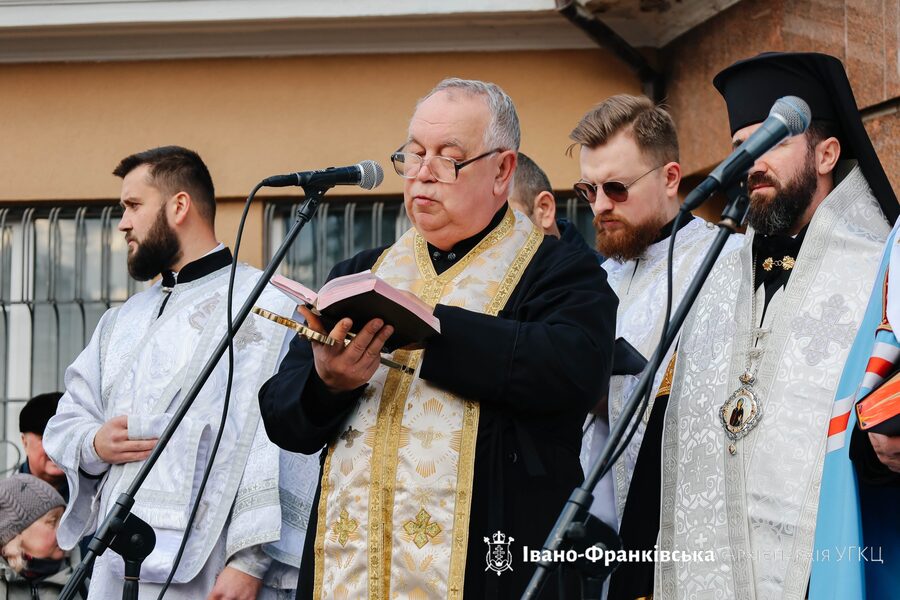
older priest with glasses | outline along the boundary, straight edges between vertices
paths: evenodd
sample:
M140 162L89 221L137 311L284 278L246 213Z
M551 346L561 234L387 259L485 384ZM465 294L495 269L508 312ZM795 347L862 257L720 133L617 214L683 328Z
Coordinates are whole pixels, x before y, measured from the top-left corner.
M324 447L320 489L311 515L298 594L299 598L445 598L520 597L535 566L522 561L522 547L540 548L571 490L583 477L578 458L581 427L588 409L608 384L617 301L593 255L542 233L524 215L511 212L506 203L520 137L517 113L510 98L494 84L448 78L419 102L409 126L407 142L391 158L397 173L404 178L405 207L413 226L393 245L365 251L335 267L331 277L372 269L378 276L432 304L442 330L419 350L397 350L391 358L414 368L412 375L379 366L379 354L393 327L377 318L366 324L348 346L327 347L296 339L277 373L260 391L261 409L270 438L284 448L312 454ZM489 562L488 552L501 537L507 561ZM352 324L344 318L328 334L342 340ZM310 325L324 331L316 318L307 312Z

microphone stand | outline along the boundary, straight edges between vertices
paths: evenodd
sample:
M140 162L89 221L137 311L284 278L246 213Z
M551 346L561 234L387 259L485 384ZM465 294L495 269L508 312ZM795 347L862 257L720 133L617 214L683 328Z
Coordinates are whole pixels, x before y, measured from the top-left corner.
M307 200L297 213L296 220L281 245L275 253L245 302L234 316L232 330L225 333L159 438L151 453L125 492L120 495L91 540L87 551L60 594L59 600L72 600L86 577L92 563L110 547L115 551L129 546L132 536L126 525L137 519L130 511L136 494L223 355L234 337L305 224L312 219L325 193L331 186L311 186L302 186ZM123 590L123 598L136 598L136 588L141 561L153 551L154 539L143 536L139 544L142 556L137 559L126 556L126 584ZM118 543L120 535L129 537L120 538L125 542Z
M123 557L125 565L122 600L139 600L139 586L141 563L154 549L156 537L152 527L131 512L125 519L123 527L110 544L110 549Z
M729 200L722 214L722 220L717 224L719 231L666 330L662 343L657 347L648 366L644 371L636 387L625 404L620 418L610 432L607 443L597 460L590 468L582 485L573 491L544 544L542 556L553 556L559 551L575 547L582 549L591 546L591 541L585 541L585 531L593 521L599 521L588 513L593 500L593 491L603 474L609 470L610 458L625 436L631 420L652 383L663 357L675 340L683 323L730 235L734 233L744 220L750 204L743 178L727 188L725 193ZM554 566L552 561L540 560L521 600L536 599ZM608 577L617 565L606 561L604 556L605 572L598 576L600 565L592 565L594 579ZM600 547L593 555L599 559L599 551L617 548L606 539L595 545Z

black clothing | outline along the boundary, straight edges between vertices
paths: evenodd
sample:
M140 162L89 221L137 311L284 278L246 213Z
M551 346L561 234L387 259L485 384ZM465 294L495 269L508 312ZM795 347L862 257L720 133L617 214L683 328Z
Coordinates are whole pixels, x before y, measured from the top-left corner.
M900 213L900 206L864 126L846 73L840 60L832 56L816 53L777 53L771 52L736 62L716 75L712 82L726 101L732 134L745 126L763 122L778 99L788 95L798 96L808 103L813 121L824 120L835 126L841 145L841 159L855 158L889 222L893 224Z
M507 206L503 205L495 214L488 226L475 235L454 244L450 250L446 251L441 250L429 243L427 245L429 257L435 270L436 274L440 275L454 265L470 251L489 233L500 224L507 211Z
M169 271L162 273L162 286L166 288L173 288L179 283L187 283L201 278L220 269L231 265L233 259L229 248L223 247L189 263L182 268L176 276L173 272Z
M619 533L623 549L652 551L657 540L659 530L662 441L664 418L669 397L668 394L655 398L638 455L635 468L628 491ZM627 562L619 565L610 578L608 600L631 600L652 595L654 586L654 562Z
M589 252L596 257L600 264L606 259L597 252L597 251L590 247L575 225L566 219L557 219L556 224L560 234L560 241L571 245L584 251Z
M675 221L678 217L677 216L664 225L652 243L655 244L668 239L672 234L675 225ZM692 222L693 218L690 214L685 217L682 217L678 225L678 231L681 231L685 227Z
M774 235L768 236L757 233L754 236L752 248L754 269L754 292L761 285L765 285L765 298L763 311L768 308L769 303L779 289L786 287L788 281L793 271L793 267L785 269L781 266L770 265L770 269L765 269L765 261L770 258L774 261L782 261L787 257L796 260L808 228L808 224L796 236L782 235Z
M464 598L484 598L490 585L492 597L519 598L534 570L534 564L522 562L522 547L540 549L566 499L583 478L579 460L581 428L588 409L608 386L617 301L595 256L546 235L503 310L495 317L438 304L433 312L440 320L442 333L426 342L419 376L436 386L480 403L464 592ZM260 407L268 435L276 444L290 451L314 453L337 438L365 386L335 396L329 394L314 369L311 346L305 339L296 337L278 372L260 389ZM500 575L485 569L486 544L482 540L498 530L512 537L513 569ZM312 508L297 598L309 598L312 590L317 509ZM370 269L384 248L365 251L333 268L330 278ZM545 586L545 597L555 597L554 585Z

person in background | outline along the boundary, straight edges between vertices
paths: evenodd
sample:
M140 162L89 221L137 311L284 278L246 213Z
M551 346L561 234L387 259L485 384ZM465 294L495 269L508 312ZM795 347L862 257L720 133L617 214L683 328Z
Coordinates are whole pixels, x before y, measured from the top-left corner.
M69 554L60 549L56 539L56 530L66 502L52 485L30 474L16 474L11 477L0 481L0 574L0 597L12 600L35 600L56 598L68 579L79 559L79 552Z
M22 442L26 457L21 466L19 472L33 475L52 485L67 502L68 490L65 474L46 454L43 444L43 436L47 423L56 412L59 400L62 396L62 392L51 392L35 396L28 401L19 414L19 425Z
M563 218L556 218L557 205L550 181L545 172L526 154L519 152L508 201L510 206L526 215L546 235L551 235L585 250L592 251L573 223ZM604 258L595 252L601 263Z
M668 249L674 235L675 241L673 265L673 306L677 307L716 234L716 227L700 218L688 216L680 220L677 232L675 218L680 209L679 186L682 179L676 126L667 111L646 97L621 94L604 100L587 112L569 135L578 151L581 179L574 186L577 197L589 205L593 213L598 251L609 258L602 264L619 299L616 326L616 355L606 405L601 401L583 437L582 460L586 472L605 447L610 425L615 425L645 366L660 340L666 308ZM646 409L627 448L610 473L597 486L591 513L619 530L625 550L652 550L657 530L660 441L673 359L670 349L654 376L650 405ZM610 578L610 598L629 600L651 594L653 563L633 562L622 564ZM636 351L634 366L623 360L628 347ZM726 251L739 246L741 236L733 236ZM642 473L636 473L640 455L644 455Z
M104 314L87 346L65 373L66 390L43 438L48 454L66 473L72 498L60 522L58 537L62 548L72 547L84 534L96 528L152 450L186 392L226 330L226 310L232 255L215 234L216 198L208 168L197 153L179 146L164 146L124 157L112 173L121 179L122 218L118 226L128 244L128 271L135 280L146 281L162 275L155 284ZM304 491L288 483L284 470L300 475L290 462L317 462L307 457L288 457L265 437L256 400L259 387L274 371L292 335L278 324L252 316L244 322L234 338L234 371L229 382L229 360L223 356L141 487L132 511L156 531L156 546L141 567L141 597L157 597L175 563L175 556L187 530L186 547L165 597L170 599L255 600L265 586L282 581L299 567L299 556L292 556L285 532L305 529ZM96 560L90 597L115 600L121 597L125 565L119 555L108 551ZM261 274L258 270L238 264L235 277L234 304L240 307ZM289 314L295 307L286 296L269 286L256 303L278 314ZM196 497L222 418L227 388L230 401L221 439L203 496ZM189 513L197 505L196 518L188 529Z

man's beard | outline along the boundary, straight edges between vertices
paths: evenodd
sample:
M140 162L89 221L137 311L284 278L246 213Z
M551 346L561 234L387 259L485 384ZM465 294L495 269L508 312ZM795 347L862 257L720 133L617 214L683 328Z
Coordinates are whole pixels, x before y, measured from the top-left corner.
M173 265L181 256L181 250L180 243L174 232L167 222L164 209L160 208L157 218L143 241L134 240L136 244L134 251L129 253L127 263L129 273L132 278L139 281L147 281Z
M635 225L620 219L622 226L618 231L601 231L600 214L594 216L593 222L596 230L596 245L598 250L604 257L613 259L620 262L624 262L641 256L647 248L655 241L664 225L660 218L654 218L643 223Z
M784 185L762 173L753 173L748 179L748 188L761 183L773 186L775 193L770 200L752 200L752 193L748 216L748 221L755 231L765 235L785 234L791 231L810 205L817 187L817 180L815 167L812 161L808 159L794 177Z

